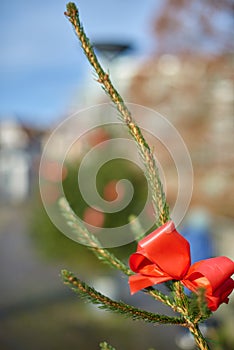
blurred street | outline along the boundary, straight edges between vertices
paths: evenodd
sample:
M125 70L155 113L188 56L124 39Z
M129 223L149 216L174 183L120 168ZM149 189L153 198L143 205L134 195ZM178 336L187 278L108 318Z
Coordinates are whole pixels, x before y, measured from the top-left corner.
M133 348L138 350L147 349L152 346L156 349L177 349L174 343L174 337L176 333L176 328L171 326L153 326L138 322L133 322L103 311L98 311L93 307L86 305L63 285L59 276L60 270L65 267L76 273L79 269L79 265L61 265L57 262L50 262L43 260L28 234L28 219L30 212L30 206L26 204L19 206L1 206L0 249L0 325L0 349L5 350L35 350L39 349L58 350L73 347L79 349L96 349L99 342L103 340L107 340L121 350ZM131 299L128 295L128 303L132 301L139 307L153 308L162 313L163 309L158 303L157 307L151 302L143 300L138 296ZM125 294L129 293L126 279L121 282ZM81 271L84 276L85 271Z
M50 261L43 259L40 250L35 245L29 232L30 212L30 205L25 203L24 205L7 206L1 205L0 250L0 325L0 348L4 350L35 350L39 349L58 350L68 347L95 349L100 341L105 340L113 344L117 349L126 350L133 348L137 350L143 350L153 347L160 350L167 349L174 350L178 349L174 341L180 328L170 326L153 326L139 322L133 322L103 311L99 311L95 308L80 301L67 287L63 285L59 275L61 269L65 268L85 277L86 272L80 270L79 264L62 264L57 261ZM141 293L131 298L129 294L127 280L119 280L113 283L118 287L117 298L142 308L161 313L169 313L161 305L141 296ZM233 247L233 236L226 228L226 235L216 235L220 243L219 248L222 254L227 254L229 249ZM232 310L234 306L232 301L229 308L221 307L218 316L222 323L225 319L226 332L230 328L233 321ZM94 275L90 283L97 283L97 276ZM224 228L224 220L220 223Z

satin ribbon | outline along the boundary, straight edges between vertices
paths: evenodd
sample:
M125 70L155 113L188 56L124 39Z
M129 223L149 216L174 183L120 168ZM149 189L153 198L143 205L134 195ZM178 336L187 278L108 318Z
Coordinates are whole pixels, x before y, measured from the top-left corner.
M234 271L234 262L228 258L223 256L204 260L194 263L191 267L190 250L190 246L187 240L177 232L172 221L171 220L144 238L138 243L137 252L131 255L129 261L130 268L137 273L129 277L129 282L131 294L133 294L140 290L150 286L171 280L180 280L182 284L195 293L200 288L204 288L208 307L214 312L222 302L228 303L228 296L234 288L234 281L230 278Z

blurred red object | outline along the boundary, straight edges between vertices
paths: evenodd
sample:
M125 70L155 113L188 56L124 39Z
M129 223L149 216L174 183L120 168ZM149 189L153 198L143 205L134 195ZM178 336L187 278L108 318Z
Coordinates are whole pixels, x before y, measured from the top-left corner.
M95 227L93 229L104 227L103 226L105 220L105 216L103 212L96 208L91 207L87 207L84 212L83 219L88 225L91 225Z

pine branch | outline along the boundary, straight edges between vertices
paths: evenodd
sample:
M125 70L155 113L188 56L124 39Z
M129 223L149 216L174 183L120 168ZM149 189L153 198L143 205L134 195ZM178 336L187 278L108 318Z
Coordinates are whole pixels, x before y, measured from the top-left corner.
M156 217L156 225L161 226L170 219L169 210L162 184L159 176L159 172L156 163L155 158L140 129L133 119L131 114L123 100L123 99L113 85L108 74L103 69L97 58L97 57L89 40L84 31L84 29L80 22L78 10L74 3L71 2L67 4L67 11L64 13L72 24L79 39L84 52L87 58L94 69L98 76L98 81L109 96L111 100L115 105L120 115L122 120L126 125L130 133L136 142L142 159L146 169L146 176L148 180L152 195L152 199Z
M99 345L101 350L117 350L115 348L110 345L106 342L101 342Z
M70 272L63 270L62 275L65 283L67 284L83 298L94 304L98 304L100 308L118 313L130 317L134 320L143 320L150 323L178 324L187 327L193 335L197 345L202 350L209 350L208 344L199 330L198 323L206 313L202 306L204 295L197 298L196 311L194 316L191 312L194 306L190 304L180 282L174 282L172 286L174 298L173 300L153 288L146 288L144 291L158 300L171 307L182 315L181 318L155 314L134 307L121 302L114 301L100 293L75 277ZM139 153L145 166L145 170L152 196L152 200L156 216L156 226L161 226L170 219L169 208L159 174L155 158L140 129L137 125L122 98L111 82L109 74L105 72L99 62L91 44L88 39L80 22L78 10L74 3L68 3L65 14L71 23L79 39L84 52L87 58L94 69L98 77L98 81L116 107L124 124L128 127L129 132L137 144ZM64 215L68 215L69 223L78 235L82 237L84 243L92 249L99 259L109 263L112 267L116 267L129 276L132 272L120 261L106 250L101 247L97 239L92 235L88 231L80 222L74 219L74 213L67 208ZM109 345L103 342L105 346ZM67 202L65 204L69 206Z
M63 215L66 219L67 223L73 230L76 237L77 241L85 245L96 255L98 259L112 267L117 269L121 271L128 276L132 275L133 273L126 265L113 254L106 249L101 246L101 244L95 236L89 232L82 222L76 215L71 208L69 204L63 196L59 201L59 205Z
M69 285L71 288L83 298L92 303L98 305L100 309L104 309L116 313L121 314L134 320L142 320L148 323L174 324L185 326L185 320L182 318L156 314L143 310L134 307L122 302L118 302L111 299L98 292L93 288L89 286L85 283L81 281L77 278L71 273L66 270L62 270L62 276L64 283Z

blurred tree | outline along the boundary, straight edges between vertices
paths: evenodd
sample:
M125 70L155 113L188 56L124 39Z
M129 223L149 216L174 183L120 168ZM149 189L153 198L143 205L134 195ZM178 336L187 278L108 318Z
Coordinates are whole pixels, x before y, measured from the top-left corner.
M153 29L157 39L157 51L160 53L197 53L202 50L217 53L232 52L234 48L233 43L234 28L233 23L234 2L231 0L209 0L205 1L201 0L166 0L162 3L161 10L155 17L153 25Z
M39 196L35 196L34 209L32 214L31 227L32 236L35 244L39 251L48 259L63 262L75 263L79 260L79 266L86 270L94 271L106 269L106 265L98 264L95 256L81 245L69 239L57 229L57 228L50 220L40 200ZM104 165L97 175L96 181L97 189L101 196L110 201L115 199L116 195L115 186L118 181L124 178L129 180L132 184L134 188L134 197L130 202L123 210L112 213L104 213L104 221L100 226L107 227L115 227L127 224L130 215L138 215L143 208L147 197L147 181L142 171L135 164L122 159L117 159L108 162ZM79 217L84 220L88 209L91 209L85 201L77 184L77 174L79 167L79 160L66 163L67 175L63 182L64 193L72 208ZM128 257L135 243L129 244L118 248L113 248L113 251L121 257ZM91 223L95 226L99 226L97 222L98 218L94 217ZM90 174L94 173L91 165Z

